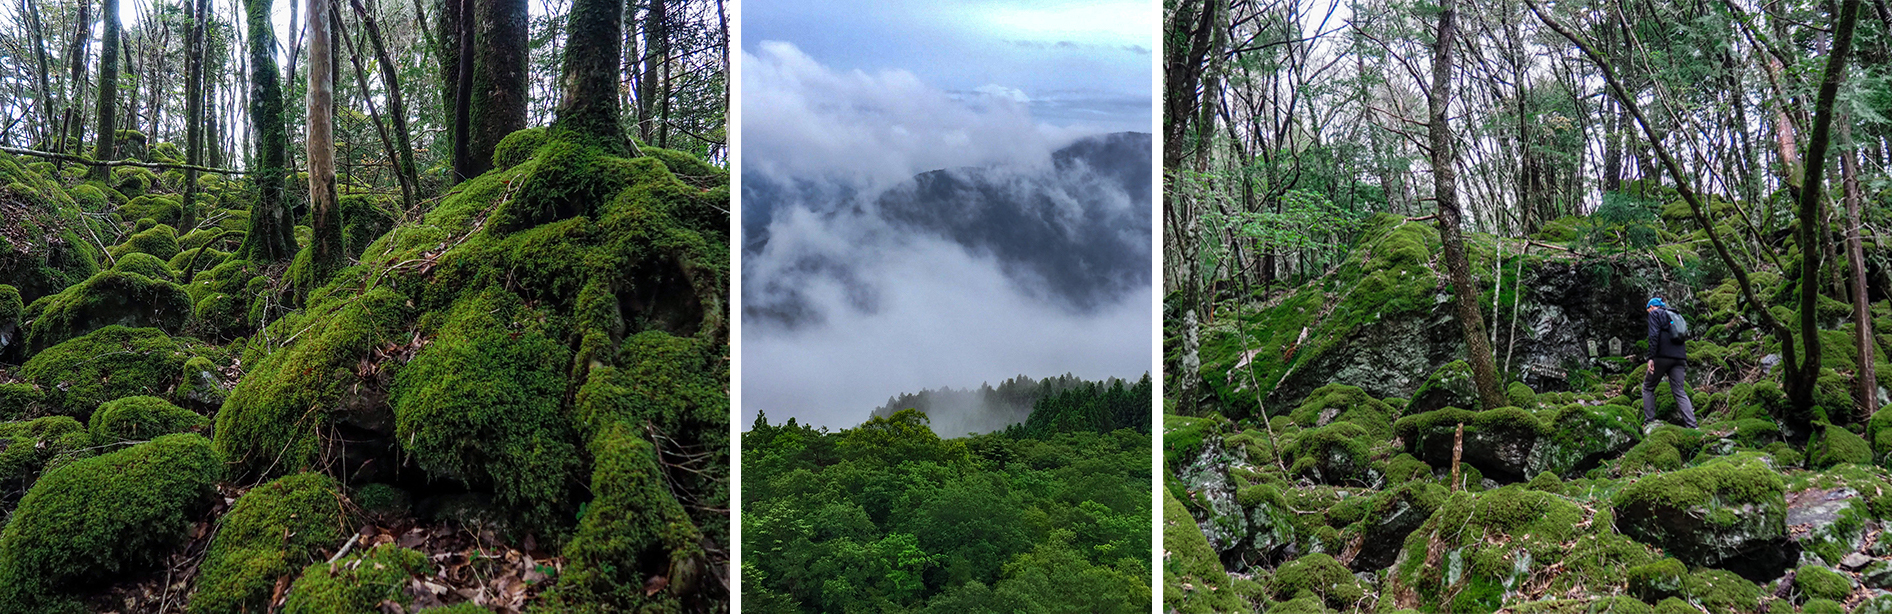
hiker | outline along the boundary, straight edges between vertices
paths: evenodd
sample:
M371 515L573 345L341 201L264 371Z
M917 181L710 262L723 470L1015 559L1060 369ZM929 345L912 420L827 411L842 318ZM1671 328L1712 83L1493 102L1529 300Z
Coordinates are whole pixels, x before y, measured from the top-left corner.
M1647 370L1643 382L1643 421L1645 429L1656 420L1656 408L1655 391L1657 385L1666 375L1686 428L1693 428L1697 426L1692 404L1685 389L1686 348L1683 341L1674 339L1670 313L1662 297L1652 297L1646 304L1648 341Z

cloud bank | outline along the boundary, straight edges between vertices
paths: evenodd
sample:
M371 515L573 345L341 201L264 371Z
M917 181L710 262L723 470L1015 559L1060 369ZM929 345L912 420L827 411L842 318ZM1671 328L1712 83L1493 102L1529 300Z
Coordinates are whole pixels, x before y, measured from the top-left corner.
M776 422L790 417L840 429L858 424L891 395L928 388L976 386L1021 374L1042 377L1070 372L1087 379L1136 378L1150 369L1150 187L1148 134L1079 138L1081 129L1051 127L1034 121L1026 93L998 84L972 92L944 92L903 71L833 71L786 43L766 42L744 58L743 246L744 396L745 425L762 409Z

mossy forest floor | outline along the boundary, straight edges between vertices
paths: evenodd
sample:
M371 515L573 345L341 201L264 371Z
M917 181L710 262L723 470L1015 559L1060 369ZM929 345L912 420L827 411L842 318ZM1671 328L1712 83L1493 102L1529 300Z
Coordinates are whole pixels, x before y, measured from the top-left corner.
M254 192L245 181L204 176L194 212L184 210L181 173L119 167L110 182L84 181L82 167L0 157L0 534L0 614L35 612L559 612L716 612L728 610L728 173L680 153L651 147L629 160L540 129L527 129L501 143L494 170L403 211L398 196L343 182L340 208L350 259L325 277L304 250L293 262L254 262L242 256ZM159 144L147 157L173 163L175 148ZM299 208L298 242L308 242L308 212Z
M1478 287L1508 383L1505 407L1479 406L1443 279L1437 234L1429 225L1384 215L1369 222L1344 265L1302 286L1246 297L1224 295L1199 331L1201 370L1183 373L1184 322L1173 298L1167 317L1163 601L1173 612L1892 612L1892 541L1881 534L1892 514L1892 411L1858 416L1849 390L1856 372L1849 305L1824 282L1818 316L1825 349L1814 411L1795 411L1782 391L1778 346L1737 306L1735 285L1688 217L1666 210L1640 223L1651 243L1625 246L1625 225L1580 218L1557 219L1532 241L1469 236ZM1690 343L1689 383L1700 428L1682 428L1666 383L1658 388L1660 426L1641 425L1642 301L1653 293L1670 297L1703 337ZM1765 258L1752 277L1774 314L1792 323L1796 280ZM1885 296L1874 296L1876 347L1887 347L1892 318ZM1790 241L1761 245L1749 238L1738 250L1771 249L1791 272L1799 255ZM1883 350L1877 349L1881 395L1887 378Z

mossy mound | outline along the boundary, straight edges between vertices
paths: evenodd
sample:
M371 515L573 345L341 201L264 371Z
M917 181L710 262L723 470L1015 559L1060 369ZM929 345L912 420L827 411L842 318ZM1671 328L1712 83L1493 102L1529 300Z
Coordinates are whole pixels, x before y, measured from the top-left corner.
M424 553L384 543L363 553L348 556L332 565L317 563L307 566L292 586L283 610L284 614L353 614L382 611L380 604L387 600L403 606L413 605L414 597L406 589L412 577L432 573L433 567Z
M1840 426L1829 424L1815 424L1817 437L1809 443L1807 452L1809 465L1813 468L1820 469L1843 463L1868 464L1873 460L1872 448L1866 440Z
M23 366L22 375L44 394L42 403L52 412L84 419L89 417L100 404L118 398L143 395L164 397L174 402L182 401L173 395L185 376L185 365L192 357L191 351L156 328L128 328L114 324L62 343L36 355Z
M538 149L551 141L550 131L543 127L534 127L516 131L503 138L494 149L492 163L495 170L507 170L531 158Z
M1613 497L1618 527L1623 533L1645 543L1660 546L1671 555L1691 565L1716 567L1741 565L1755 577L1774 578L1787 561L1766 560L1751 555L1756 550L1785 550L1764 547L1786 539L1784 485L1778 473L1759 460L1744 457L1726 462L1715 462L1687 469L1645 477L1622 489Z
M1532 451L1540 437L1546 434L1546 428L1535 416L1519 408L1509 407L1480 412L1449 408L1403 417L1395 423L1394 430L1405 443L1405 451L1434 467L1450 466L1457 437L1457 425L1464 424L1462 462L1475 466L1485 475L1504 482L1516 482L1528 479Z
M1566 498L1513 486L1479 493L1456 492L1418 530L1409 535L1390 573L1386 593L1403 607L1415 607L1423 611L1490 612L1504 605L1508 596L1526 580L1536 581L1543 569L1561 562L1569 565L1560 573L1546 575L1549 584L1539 589L1542 594L1588 593L1607 594L1627 584L1626 570L1656 560L1649 549L1609 530L1610 520L1603 512L1592 514Z
M171 226L160 224L133 234L125 242L107 249L112 258L118 258L130 253L143 253L152 255L162 260L168 260L177 254L179 250L176 230Z
M595 459L591 488L594 496L579 525L577 534L563 551L569 561L553 595L547 596L552 604L579 603L606 611L620 610L657 611L681 607L682 599L701 589L713 573L700 544L702 535L680 504L668 493L652 445L621 421L593 440L592 449ZM651 595L645 588L645 581L654 575L666 575L670 581L661 595Z
M1307 555L1280 566L1273 575L1268 588L1283 601L1311 596L1317 597L1328 607L1340 610L1350 610L1357 606L1365 595L1365 590L1347 568L1328 555L1316 553Z
M287 308L277 288L277 281L261 273L261 268L245 260L224 259L198 265L210 265L209 269L197 274L187 288L191 296L193 325L205 338L232 338L248 334L264 322L280 316Z
M1371 460L1367 430L1351 422L1335 422L1327 426L1301 431L1285 449L1284 454L1291 460L1289 475L1308 478L1322 484L1374 486L1381 482L1381 473Z
M222 463L203 436L177 433L107 455L80 460L46 473L28 491L0 537L0 589L8 597L0 600L0 611L41 612L59 607L65 600L62 593L135 572L158 562L163 555L187 538L192 519L206 507L222 472Z
M1522 382L1512 382L1506 389L1506 397L1508 405L1528 409L1534 409L1537 404L1537 393Z
M29 415L43 415L42 403L44 396L36 386L30 383L8 383L0 385L0 419L16 419Z
M49 416L28 421L0 423L0 440L5 442L5 448L0 450L0 477L8 491L24 492L45 470L90 455L91 438L84 426L72 418L64 416Z
M1392 420L1397 412L1389 405L1368 395L1361 388L1339 384L1330 384L1314 391L1297 407L1288 414L1296 424L1305 427L1324 426L1337 421L1351 422L1369 431L1374 437L1382 439L1389 438L1392 432Z
M1693 458L1705 443L1706 434L1699 430L1665 424L1656 427L1638 444L1623 456L1620 466L1624 473L1633 474L1657 471L1672 471L1681 469L1687 461Z
M186 432L200 432L207 428L209 421L203 416L176 406L160 398L149 396L135 396L122 398L104 403L91 415L88 427L95 445L102 446L152 439L164 435Z
M4 353L7 348L16 345L23 335L21 328L21 317L25 309L25 305L18 290L10 285L0 284L0 354Z
M1632 450L1643 437L1638 425L1639 410L1619 405L1589 405L1573 403L1559 409L1545 420L1545 429L1533 448L1526 467L1527 472L1550 472L1564 478L1574 478Z
M1720 569L1704 568L1692 572L1683 586L1688 600L1713 614L1743 614L1760 612L1760 603L1763 593L1760 586L1730 571Z
M394 227L397 217L398 203L388 196L376 194L347 194L339 197L338 202L343 222L343 242L346 253L352 256L359 256L366 247Z
M1629 569L1629 592L1643 601L1653 604L1680 594L1688 574L1686 566L1679 560L1672 558L1665 558L1659 561Z
M1225 590L1234 582L1224 570L1221 563L1187 510L1169 489L1164 488L1163 547L1167 555L1161 560L1164 576L1163 602L1166 610L1187 614L1204 614L1243 610L1247 605L1231 590Z
M158 185L159 181L157 175L150 169L142 167L121 166L112 170L113 188L128 197L135 198L145 195L153 186Z
M277 580L320 560L319 549L333 547L345 532L339 494L334 480L320 473L300 473L280 478L246 492L222 519L197 578L197 590L190 602L190 612L204 614L244 611L266 612Z
M1814 599L1843 600L1853 592L1853 583L1850 578L1828 568L1816 565L1806 565L1797 569L1793 579L1794 589L1807 598Z
M126 255L120 258L112 268L113 271L138 274L155 280L168 281L175 281L175 275L166 261L145 253L140 252Z
M1466 361L1458 360L1446 364L1433 371L1413 395L1407 409L1411 413L1418 414L1449 407L1478 410L1482 405L1473 382L1471 366Z
M180 331L191 314L191 303L187 294L176 284L134 273L104 271L29 306L28 317L31 321L24 345L29 355L98 329L114 325L133 327L153 327L169 332Z

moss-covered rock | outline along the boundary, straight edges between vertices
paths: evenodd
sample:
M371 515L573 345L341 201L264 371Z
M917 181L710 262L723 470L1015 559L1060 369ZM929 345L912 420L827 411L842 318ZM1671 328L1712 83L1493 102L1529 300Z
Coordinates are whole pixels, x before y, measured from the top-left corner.
M76 461L47 473L28 491L0 537L0 588L9 598L0 599L0 610L15 612L42 612L61 606L66 592L135 572L153 564L188 537L191 521L208 505L223 466L206 439L196 434L175 434L109 454Z
M185 432L200 432L207 428L209 421L203 416L176 406L160 398L149 396L133 396L110 401L100 405L90 418L88 426L95 446L103 446L151 439L164 435Z
M1793 581L1794 589L1806 598L1815 599L1843 600L1853 592L1853 581L1846 576L1828 568L1816 565L1807 565L1796 569Z
M31 320L25 342L26 351L29 355L106 326L153 327L169 332L179 331L190 316L191 305L188 295L176 284L133 273L105 271L29 307Z
M1779 475L1764 463L1744 457L1736 461L1715 463L1642 478L1619 491L1613 498L1619 531L1640 541L1662 547L1667 553L1691 565L1738 568L1751 578L1774 578L1791 561L1777 560L1786 550L1782 541L1786 539L1784 485ZM1775 554L1771 557L1756 556L1757 552Z
M143 195L159 183L155 173L151 169L140 167L122 166L113 169L113 188L128 197L135 198Z
M1303 427L1320 427L1336 422L1352 422L1378 438L1383 439L1390 437L1393 417L1397 412L1389 405L1368 395L1361 388L1340 384L1330 384L1316 390L1288 414L1294 422Z
M352 614L379 611L382 601L390 601L403 606L411 605L415 599L406 589L411 578L431 573L434 568L424 553L384 543L359 554L350 555L333 565L318 563L307 566L292 586L283 610L284 614Z
M43 404L52 412L84 419L89 417L100 404L113 399L140 395L165 396L173 392L185 376L185 366L192 354L157 328L134 328L112 325L60 344L36 355L23 366L22 375L44 393Z
M1270 587L1279 600L1287 600L1313 596L1320 598L1327 607L1344 610L1354 608L1365 595L1365 591L1358 581L1347 568L1328 555L1316 553L1307 555L1282 565L1274 573Z
M1641 442L1624 454L1620 466L1623 472L1632 474L1656 471L1672 471L1681 469L1688 460L1694 457L1704 444L1706 436L1702 431L1666 424L1655 427Z
M1425 381L1412 396L1407 409L1409 413L1418 414L1450 407L1478 411L1482 405L1477 393L1469 363L1459 360L1443 365L1429 375Z
M1689 601L1698 604L1712 614L1747 614L1760 612L1760 602L1763 594L1760 586L1730 571L1721 569L1703 568L1692 572L1683 586Z
M116 259L130 253L145 253L167 261L179 252L176 230L170 226L161 224L131 235L125 242L108 249L108 253Z
M1815 468L1825 468L1842 463L1865 464L1871 463L1873 459L1872 449L1866 440L1838 425L1815 423L1816 439L1809 442L1808 457L1809 465Z
M30 415L43 415L42 403L44 396L35 385L28 383L0 383L0 419L17 419Z
M319 473L301 473L280 478L246 492L224 516L204 560L197 581L197 590L190 602L190 612L204 614L245 611L266 612L277 580L321 559L320 549L334 546L344 532L338 487L330 477Z
M507 170L531 158L539 148L550 142L551 138L548 129L540 126L516 131L503 138L494 149L492 164L495 170Z
M1845 614L1847 611L1844 605L1836 601L1825 599L1814 599L1808 601L1801 609L1801 614Z
M1631 597L1618 595L1591 599L1550 599L1519 604L1507 610L1515 614L1654 614L1657 610L1646 604ZM1691 614L1696 613L1692 606L1688 606Z
M1684 582L1688 575L1688 570L1682 562L1673 558L1665 558L1656 562L1631 568L1628 573L1629 579L1629 591L1639 599L1652 604L1681 594Z
M1479 412L1449 408L1403 417L1395 423L1394 430L1403 441L1407 452L1434 467L1450 467L1455 441L1457 424L1464 424L1462 461L1475 466L1485 475L1504 482L1514 482L1526 480L1533 450L1546 427L1533 415L1519 408L1508 407Z
M1506 389L1506 395L1507 403L1511 406L1534 410L1537 404L1537 393L1522 382L1512 382Z
M149 254L140 252L125 255L113 266L112 271L138 274L155 280L168 281L175 281L175 277L167 262Z
M1531 451L1525 469L1526 473L1550 472L1564 478L1574 478L1631 450L1641 439L1637 410L1619 405L1595 406L1573 403L1560 408L1545 421L1545 427Z
M1365 428L1350 422L1335 422L1326 426L1305 430L1298 433L1284 451L1292 463L1288 470L1290 475L1304 477L1319 483L1337 485L1377 486L1382 480L1380 472L1370 458L1369 435Z
M397 217L398 204L388 196L376 194L346 194L337 199L344 225L343 236L346 253L352 256L360 255L367 246L394 227Z
M1347 526L1341 537L1350 544L1357 544L1356 553L1347 566L1358 571L1372 571L1386 568L1394 563L1407 536L1418 529L1447 499L1447 489L1435 483L1411 482L1371 495L1361 513L1361 518Z
M15 346L23 336L23 332L21 328L21 317L25 309L25 305L18 290L10 285L0 284L0 355L5 354L7 348Z
M49 416L28 421L0 423L0 440L5 442L5 448L0 450L0 480L10 492L24 492L45 470L89 455L90 438L83 425L67 416Z

